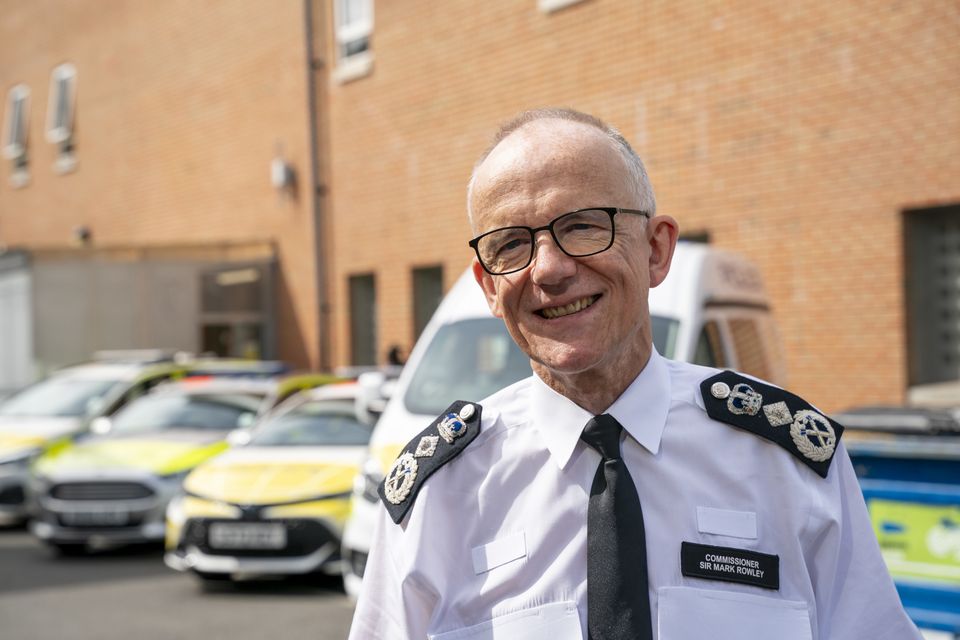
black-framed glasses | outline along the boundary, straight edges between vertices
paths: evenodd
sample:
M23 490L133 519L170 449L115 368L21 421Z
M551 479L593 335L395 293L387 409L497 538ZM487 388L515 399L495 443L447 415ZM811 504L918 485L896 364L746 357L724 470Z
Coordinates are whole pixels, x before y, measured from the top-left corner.
M473 239L468 243L475 251L481 266L492 275L504 275L524 269L532 262L536 248L534 235L541 231L549 231L557 246L567 255L573 257L584 257L604 252L613 245L615 234L614 218L617 213L640 215L650 219L649 211L610 207L592 207L563 214L555 218L544 226L533 228L526 226L509 226L489 231Z

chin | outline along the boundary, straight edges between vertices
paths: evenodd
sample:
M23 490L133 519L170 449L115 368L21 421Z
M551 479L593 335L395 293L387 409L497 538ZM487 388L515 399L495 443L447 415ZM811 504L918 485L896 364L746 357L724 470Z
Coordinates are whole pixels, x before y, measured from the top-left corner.
M535 363L555 373L564 374L575 374L590 370L601 364L602 358L595 349L585 348L579 348L565 343L564 345L550 345L554 348L543 348L533 350L528 354Z

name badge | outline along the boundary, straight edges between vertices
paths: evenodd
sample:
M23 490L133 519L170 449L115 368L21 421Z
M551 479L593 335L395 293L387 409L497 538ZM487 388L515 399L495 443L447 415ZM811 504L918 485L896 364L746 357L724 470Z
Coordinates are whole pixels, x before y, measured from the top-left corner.
M681 549L681 571L684 576L746 584L773 590L779 590L779 556L742 549L697 544L683 541Z

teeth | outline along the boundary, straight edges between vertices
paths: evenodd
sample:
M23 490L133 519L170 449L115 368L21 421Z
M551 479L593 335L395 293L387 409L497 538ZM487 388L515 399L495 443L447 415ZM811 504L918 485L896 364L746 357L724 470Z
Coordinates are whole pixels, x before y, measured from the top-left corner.
M541 312L543 316L549 319L554 319L578 312L592 305L596 300L597 296L589 296L564 306L543 309Z

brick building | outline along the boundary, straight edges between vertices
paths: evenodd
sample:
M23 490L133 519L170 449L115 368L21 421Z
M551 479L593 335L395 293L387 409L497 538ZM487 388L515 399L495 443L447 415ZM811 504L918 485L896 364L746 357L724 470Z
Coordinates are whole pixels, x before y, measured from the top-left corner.
M75 226L88 226L92 241L83 251L213 245L269 256L276 263L275 322L278 355L312 367L382 360L390 344L409 347L432 304L470 262L463 197L470 168L499 121L531 106L566 105L594 113L620 128L646 161L662 212L677 217L685 233L750 256L763 270L784 337L791 388L831 410L857 404L901 401L911 385L960 378L960 10L954 2L934 0L906 3L636 2L632 0L469 0L380 2L370 0L187 2L114 1L96 9L47 0L27 4L1 0L0 10L0 84L10 113L14 86L30 89L27 182L16 188L17 159L5 159L0 171L0 241L11 247L52 249L70 244ZM64 61L75 69L74 130L69 149L46 139L49 95ZM272 186L268 167L274 158L285 160L296 176L296 188ZM315 61L308 70L308 37Z

